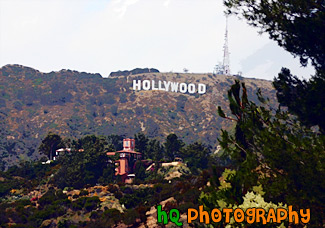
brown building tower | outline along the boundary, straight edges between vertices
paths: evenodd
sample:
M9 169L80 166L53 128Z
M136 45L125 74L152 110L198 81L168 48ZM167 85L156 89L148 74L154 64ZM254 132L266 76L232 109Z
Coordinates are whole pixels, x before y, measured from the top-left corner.
M133 163L134 165L135 160L141 159L141 153L135 151L135 141L136 140L127 138L128 139L123 139L123 150L114 152L107 152L107 155L111 156L116 154L117 152L119 155L119 160L116 160L115 163L117 166L115 175L119 175L122 176L122 179L124 183L128 177L134 176Z

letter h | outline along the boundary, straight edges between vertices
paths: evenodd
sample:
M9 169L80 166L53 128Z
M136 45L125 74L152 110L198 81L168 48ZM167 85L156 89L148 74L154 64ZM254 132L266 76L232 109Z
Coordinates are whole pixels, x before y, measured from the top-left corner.
M133 90L141 90L141 80L133 80Z
M158 205L157 208L157 222L160 223L162 222L162 215L163 217L163 224L167 224L168 222L168 216L166 212L162 210L162 206L160 205Z

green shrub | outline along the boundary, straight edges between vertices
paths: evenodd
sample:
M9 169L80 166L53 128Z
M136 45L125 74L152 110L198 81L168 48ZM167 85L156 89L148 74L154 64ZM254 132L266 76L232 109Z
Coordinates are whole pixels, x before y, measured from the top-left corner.
M96 196L92 196L94 197L87 197L86 201L84 205L84 208L88 211L90 211L96 209L100 202L99 198Z
M87 190L83 189L82 191L81 189L79 196L85 196L89 194L89 192Z
M126 225L134 225L136 223L136 219L140 217L139 213L134 209L132 209L128 210L124 215L124 219L123 220Z

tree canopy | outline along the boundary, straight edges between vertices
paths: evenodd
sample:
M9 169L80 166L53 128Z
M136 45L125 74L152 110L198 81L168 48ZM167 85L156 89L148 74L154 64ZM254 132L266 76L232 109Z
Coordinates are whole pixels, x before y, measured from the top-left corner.
M115 163L108 163L108 158L105 152L114 150L113 146L108 144L106 137L92 135L88 135L80 139L76 142L77 148L82 148L85 150L81 152L76 151L70 155L64 156L58 159L62 166L58 173L54 179L54 183L61 188L68 187L73 187L80 188L87 184L94 185L97 183L110 183L114 178L115 170Z
M172 161L174 160L175 156L177 156L179 153L180 149L184 146L184 142L178 138L176 134L172 133L167 136L166 141L164 144L165 149L167 158Z
M262 0L223 0L227 8L227 13L237 14L242 16L247 20L250 25L260 28L261 33L262 32L268 33L271 39L275 40L278 44L280 46L295 56L299 57L302 65L305 67L309 59L317 70L324 70L325 56L325 37L324 33L325 29L325 3L321 0L299 0L295 1L287 0L278 0L274 1Z
M208 164L211 152L209 148L204 145L200 142L197 142L190 144L180 150L179 154L190 169L193 174L198 174L201 172L198 172L208 168Z
M268 33L270 38L276 41L279 45L299 59L302 66L306 66L309 60L315 68L316 73L309 81L305 80L301 80L291 74L289 69L283 68L274 82L274 86L277 91L277 97L280 104L287 107L291 113L297 115L300 121L308 127L317 125L323 134L325 131L325 124L323 116L325 116L324 99L325 101L325 2L322 0L299 0L295 1L287 0L280 0L272 1L264 0L260 1L256 0L223 0L227 8L227 13L239 15L245 18L250 25L260 28L260 33Z
M141 132L137 134L136 133L134 137L135 141L135 150L141 153L142 153L143 157L144 158L148 158L147 153L147 149L149 140L147 136Z
M237 81L229 91L228 95L230 103L229 107L233 116L226 116L223 110L219 107L219 116L229 119L236 123L236 129L234 135L222 129L220 144L225 152L224 156L229 156L232 161L231 167L234 171L230 178L226 177L231 187L223 187L218 184L219 180L215 178L211 193L202 198L207 207L216 206L221 200L230 205L238 205L243 203L243 196L248 192L254 191L263 194L266 200L274 202L283 202L298 208L311 208L311 218L310 223L311 227L322 227L325 208L325 200L324 196L325 182L323 177L325 173L325 137L301 125L299 121L289 113L280 109L274 110L267 105L266 100L258 92L258 97L262 105L257 105L253 102L248 100L245 85Z
M38 148L40 152L44 154L51 160L52 160L53 156L55 153L56 149L57 149L60 147L64 146L62 138L58 135L54 133L50 132L49 132L46 137L42 140L42 142Z

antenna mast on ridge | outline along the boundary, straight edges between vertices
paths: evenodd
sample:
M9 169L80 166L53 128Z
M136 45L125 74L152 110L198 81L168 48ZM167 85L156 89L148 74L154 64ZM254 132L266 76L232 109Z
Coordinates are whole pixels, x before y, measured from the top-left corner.
M222 72L226 75L230 75L230 68L229 64L230 65L229 57L228 40L228 15L226 15L226 26L225 39L225 43L223 49L224 47L223 64L223 68L224 72Z
M224 75L230 76L230 61L228 45L228 15L226 15L226 25L225 38L225 42L223 48L223 62L221 63L219 63L215 66L214 71L215 74Z

